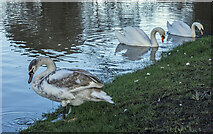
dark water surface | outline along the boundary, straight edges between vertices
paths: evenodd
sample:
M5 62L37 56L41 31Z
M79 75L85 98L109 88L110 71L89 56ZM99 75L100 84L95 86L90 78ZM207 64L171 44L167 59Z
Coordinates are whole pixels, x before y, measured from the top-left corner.
M50 56L56 63L57 67L62 68L79 68L84 69L94 74L105 82L110 82L114 76L134 71L145 67L153 63L161 58L162 53L170 50L183 42L193 40L190 38L184 38L167 36L165 42L161 44L161 38L157 34L157 39L159 43L159 48L152 49L145 47L132 47L121 45L115 36L114 29L120 29L126 26L135 26L143 29L149 36L151 31L154 27L160 26L167 31L166 24L167 20L171 22L174 20L182 20L191 26L194 21L197 21L204 25L205 35L211 34L211 3L150 3L146 2L110 3L99 2L67 3L25 3L9 2L5 3L1 2L0 9L1 16L0 25L0 32L2 64L0 64L2 71L2 114L1 112L3 132L15 132L27 127L35 120L41 117L42 113L54 111L60 103L53 102L38 95L31 89L31 85L27 84L28 78L28 65L31 60L39 56ZM46 68L41 68L36 74L41 72Z

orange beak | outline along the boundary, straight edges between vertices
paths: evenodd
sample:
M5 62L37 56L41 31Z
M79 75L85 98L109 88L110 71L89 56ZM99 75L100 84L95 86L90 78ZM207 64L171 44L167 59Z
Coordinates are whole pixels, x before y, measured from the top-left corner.
M164 42L165 36L161 36L162 40L162 44Z
M203 31L201 30L200 29L201 35L203 35Z

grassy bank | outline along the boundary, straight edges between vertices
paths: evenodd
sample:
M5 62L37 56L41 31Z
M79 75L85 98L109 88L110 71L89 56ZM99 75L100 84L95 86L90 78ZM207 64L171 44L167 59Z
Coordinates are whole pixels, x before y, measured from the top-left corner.
M47 119L42 121L38 121L32 126L21 132L104 132L145 132L157 132L161 131L168 132L197 132L201 131L206 132L213 132L213 120L212 101L213 97L211 87L211 61L211 37L206 37L193 42L189 42L179 46L166 54L167 55L155 64L148 67L142 70L116 77L114 81L103 88L113 99L116 104L114 105L103 102L88 102L73 108L72 114L67 117L67 121L60 120L56 122L49 122L57 117L62 111L58 110L54 113L46 114Z

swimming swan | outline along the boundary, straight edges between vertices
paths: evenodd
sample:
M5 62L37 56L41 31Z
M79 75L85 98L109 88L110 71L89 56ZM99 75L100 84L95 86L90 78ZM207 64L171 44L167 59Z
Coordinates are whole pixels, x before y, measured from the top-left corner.
M203 25L197 22L194 22L191 27L192 28L188 27L190 26L188 25L182 21L174 21L171 25L167 20L167 26L168 32L169 34L181 36L186 37L196 37L195 28L196 26L200 31L202 36L203 34L203 29L204 31Z
M156 33L158 32L160 35L162 39L162 43L165 37L165 32L162 28L158 27L154 28L151 32L151 41L150 39L144 31L138 28L129 26L124 28L124 34L119 33L116 29L115 32L115 34L120 42L121 43L128 45L135 46L142 46L157 47L159 46L156 39Z
M67 104L70 104L69 114L71 111L71 106L75 106L80 105L86 101L105 101L111 103L115 103L111 100L112 98L103 91L99 89L103 87L103 85L99 79L90 73L84 70L78 69L60 69L56 70L56 66L54 62L48 57L40 57L36 59L35 59L30 62L28 70L29 72L29 78L28 83L32 83L32 88L35 92L41 96L57 102L61 102L63 109L63 119L65 119L65 112ZM41 65L45 65L48 67L47 68L43 73L39 74L33 79L34 74Z

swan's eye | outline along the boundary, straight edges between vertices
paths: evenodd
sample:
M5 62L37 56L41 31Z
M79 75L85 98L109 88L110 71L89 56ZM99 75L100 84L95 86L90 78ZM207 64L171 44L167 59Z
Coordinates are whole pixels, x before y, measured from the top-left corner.
M164 39L165 39L165 36L164 35L160 36Z

